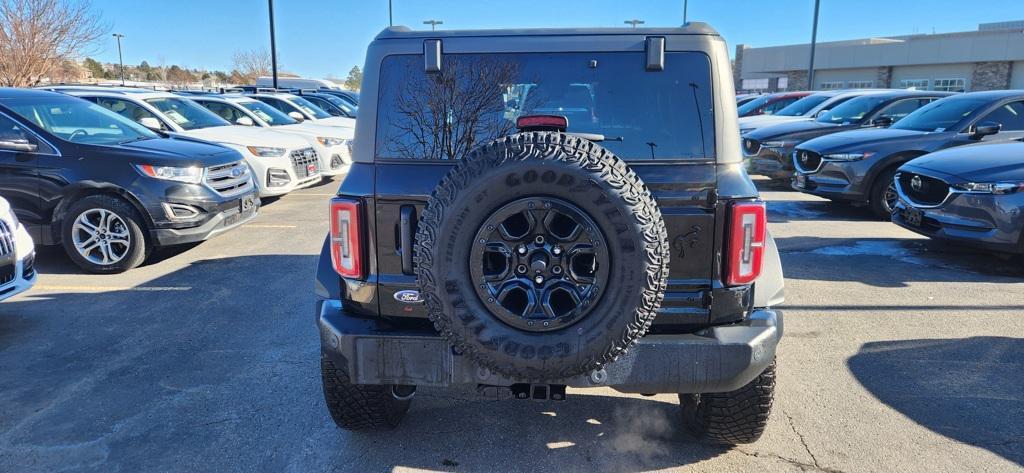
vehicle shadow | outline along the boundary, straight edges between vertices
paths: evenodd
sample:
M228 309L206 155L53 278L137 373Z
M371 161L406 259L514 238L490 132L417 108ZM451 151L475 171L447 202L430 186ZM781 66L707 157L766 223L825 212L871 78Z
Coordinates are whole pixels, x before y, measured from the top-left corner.
M786 279L857 282L880 287L902 287L911 282L930 281L965 281L1019 283L1024 274L1024 268L1006 256L927 239L876 238L833 238L801 236L776 238L784 265Z
M959 339L903 340L866 343L846 364L858 381L881 401L922 426L954 440L985 449L1019 465L1024 466L1024 385L1024 339L1001 337L974 337Z
M605 472L657 470L691 464L724 454L729 448L698 442L683 429L681 415L674 396L667 402L647 398L570 394L567 401L559 402L542 402L511 400L487 400L471 395L463 397L449 390L436 389L418 393L408 416L396 431L375 433L339 433L334 441L339 452L345 446L350 449L379 449L397 436L413 439L432 439L427 454L410 454L398 449L376 455L361 469L390 471L397 467L446 471L572 471ZM328 464L341 465L346 455L339 453L336 457L324 459Z
M665 468L707 460L727 450L698 443L683 431L676 397L611 396L611 391L572 393L564 402L498 401L472 393L428 388L418 392L406 421L394 432L349 434L331 423L323 400L319 372L319 339L313 314L313 284L305 285L317 262L314 255L261 255L201 260L128 288L83 292L33 291L0 305L0 456L11 471L99 470L110 471L390 471L392 465L444 470L622 471Z
M37 256L35 264L40 274L91 274L80 268L70 259L62 246L36 246ZM180 255L193 249L202 244L203 242L192 243L156 248L140 267L157 264Z

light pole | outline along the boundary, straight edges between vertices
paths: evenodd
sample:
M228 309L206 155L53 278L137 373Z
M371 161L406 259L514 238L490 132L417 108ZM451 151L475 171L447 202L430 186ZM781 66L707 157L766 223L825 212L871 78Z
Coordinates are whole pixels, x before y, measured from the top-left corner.
M423 21L423 24L429 24L431 27L433 32L434 30L435 32L437 24L438 25L443 24L443 21L435 20L432 19L430 20Z
M392 2L392 0L388 0L389 21L389 26L393 26Z
M816 37L818 25L819 7L820 0L815 0L813 23L812 32L812 37L810 47L810 53L807 84L807 90L813 90L814 70L814 61L816 42Z
M687 16L688 4L688 0L684 0L684 9L683 14L684 24L688 23L687 22Z
M117 39L119 57L120 71L121 85L124 86L125 84L124 70L122 50L121 43L121 39L125 37L125 35L117 33L111 35Z
M625 24L631 24L633 29L636 29L637 25L646 23L645 22L645 21L637 19L634 19L630 20L624 21Z
M271 58L272 66L272 84L274 89L278 89L278 77L277 66L276 51L275 30L274 23L273 0L268 0L269 19L270 27Z

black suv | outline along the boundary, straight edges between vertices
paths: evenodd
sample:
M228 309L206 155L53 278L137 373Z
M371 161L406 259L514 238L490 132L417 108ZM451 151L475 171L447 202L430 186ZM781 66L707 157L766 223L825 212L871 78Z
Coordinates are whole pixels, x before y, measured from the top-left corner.
M792 158L797 171L793 187L801 191L841 201L868 202L879 218L888 219L899 197L893 179L899 166L919 156L946 148L982 142L1007 141L1024 137L1024 91L1007 90L976 92L956 95L933 102L909 115L886 130L865 130L844 132L810 140L797 146Z
M770 307L782 302L783 281L777 249L766 229L765 206L742 167L731 70L725 41L707 25L692 23L683 28L414 32L402 27L384 30L368 47L353 166L330 204L330 232L320 255L316 287L324 396L332 418L343 429L394 427L402 419L418 386L468 385L511 392L513 398L563 400L566 387L610 387L628 393L678 393L686 423L704 438L727 443L753 442L763 433L773 398L775 348L782 335L782 314Z
M153 247L201 241L254 218L260 203L248 167L239 153L217 145L183 138L167 138L93 103L58 93L35 90L0 88L0 195L8 200L37 243L45 245L62 244L71 259L85 270L98 273L119 273L143 263Z
M763 175L788 182L794 173L791 156L793 149L801 143L811 139L844 131L868 128L872 129L887 127L921 107L951 94L947 92L900 90L874 92L854 98L820 114L815 120L789 122L757 129L742 135L743 152L747 160L747 170L752 174Z

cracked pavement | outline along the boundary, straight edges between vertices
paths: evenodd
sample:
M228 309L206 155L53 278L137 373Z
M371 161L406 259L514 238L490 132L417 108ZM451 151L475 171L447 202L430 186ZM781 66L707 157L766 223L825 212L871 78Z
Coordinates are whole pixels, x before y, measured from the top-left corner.
M772 417L762 441L729 449L697 443L682 430L675 394L646 397L620 394L608 389L570 390L568 401L542 403L482 397L471 390L422 389L402 427L392 432L354 434L337 430L329 419L320 394L317 333L312 312L312 271L326 228L326 200L337 184L329 183L270 202L252 224L190 249L161 253L155 261L122 276L81 275L59 251L43 249L38 260L42 273L37 288L0 306L0 471L125 471L709 471L1021 471L1024 464L1024 290L1024 271L1019 264L986 254L930 242L887 223L871 220L866 211L783 190L768 189L770 228L779 244L787 278L786 333L778 352L778 385Z

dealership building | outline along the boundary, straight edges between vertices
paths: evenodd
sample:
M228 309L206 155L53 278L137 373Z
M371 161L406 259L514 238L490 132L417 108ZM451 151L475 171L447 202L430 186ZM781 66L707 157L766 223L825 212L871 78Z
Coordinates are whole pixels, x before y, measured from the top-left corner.
M845 88L910 88L951 91L966 91L1008 89L1024 89L1024 21L980 24L976 31L935 34L921 34L818 43L815 52L814 82L810 88L817 90ZM756 48L741 44L736 46L734 72L737 89L748 91L806 90L810 45L806 44Z

